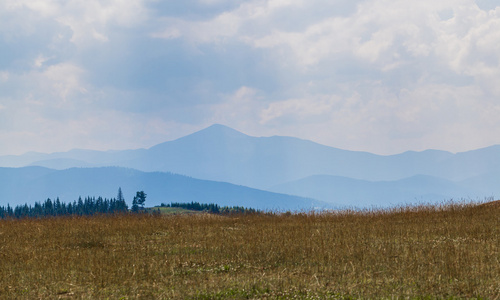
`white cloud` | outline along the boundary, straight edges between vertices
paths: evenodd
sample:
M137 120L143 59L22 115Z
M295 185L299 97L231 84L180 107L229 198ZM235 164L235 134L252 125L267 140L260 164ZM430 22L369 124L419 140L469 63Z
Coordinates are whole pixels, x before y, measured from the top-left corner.
M189 21L170 18L168 27L161 33L156 34L155 37L174 38L184 37L197 43L219 43L228 40L238 40L257 48L269 49L283 54L290 53L293 57L283 57L284 62L307 66L316 65L340 54L351 56L379 66L380 70L390 70L406 61L434 55L446 60L457 71L464 68L462 56L467 55L468 50L472 45L498 59L499 32L498 28L500 18L495 11L483 12L470 0L458 1L419 1L415 2L399 1L366 1L358 3L358 9L353 15L332 17L324 19L310 19L307 26L300 28L280 28L273 24L273 16L286 7L302 7L306 10L317 4L313 2L293 1L250 1L243 4L236 10L223 13L208 21ZM453 18L443 21L439 15L443 11L451 8L453 12ZM251 28L260 28L258 32Z
M199 3L203 5L209 5L207 6L214 5L223 4L232 2L234 0L198 0Z
M102 1L75 1L68 2L64 7L59 8L63 11L56 19L63 24L69 26L73 32L72 42L79 44L85 43L89 39L93 39L103 42L109 41L107 25L114 23L122 27L131 27L144 20L146 12L142 5L142 1L110 1L106 3Z
M86 93L87 90L81 80L81 76L84 71L80 68L74 65L68 64L60 64L49 67L44 73L40 74L43 78L39 81L46 81L46 86L50 88L55 95L62 99L66 101L72 94L77 93Z
M155 33L153 33L150 35L154 38L174 39L181 37L182 35L181 31L177 28L167 28L161 32Z
M242 86L232 94L226 95L222 95L222 102L210 105L208 106L211 113L209 118L207 124L216 123L226 124L238 128L245 128L258 121L258 116L262 108L265 106L259 91L250 87Z
M72 31L71 41L80 46L87 45L93 41L98 41L105 42L109 40L108 31L110 25L116 25L127 28L135 26L147 19L148 11L143 0L135 0L125 1L113 0L109 1L91 0L73 0L69 1L61 0L7 0L0 6L11 13L22 12L25 17L23 21L29 23L37 22L41 19L55 20L63 25L68 26Z
M324 96L313 99L290 99L269 104L267 108L262 111L260 117L260 123L264 124L270 122L276 122L283 118L289 119L289 122L301 123L306 122L324 122L324 118L331 116L333 111L340 101L339 97Z
M368 98L355 93L346 98L322 99L293 99L271 104L268 109L263 110L263 117L267 117L266 124L275 129L279 128L282 134L295 136L316 141L328 145L356 150L369 150L380 154L399 153L410 149L423 150L430 148L454 151L463 151L472 149L495 144L500 133L500 121L496 115L500 110L500 106L493 98L485 105L483 100L484 96L479 87L458 87L443 85L424 85L411 90L403 90L397 96L381 85L370 88L372 96Z
M14 131L0 133L0 138L19 136L18 143L25 148L40 129L48 131L45 137L57 146L57 138L80 145L76 136L88 138L88 144L105 148L107 138L110 145L129 145L118 140L141 139L146 143L168 137L177 128L184 133L217 122L257 135L293 135L344 148L390 153L411 149L438 148L450 150L464 150L500 142L497 100L500 94L500 7L492 0L452 0L436 1L370 0L358 1L336 0L252 0L235 3L227 0L198 0L180 4L143 0L120 1L84 0L5 0L0 3L0 73L2 122ZM108 137L121 128L127 132ZM99 135L98 128L106 128L106 134ZM175 13L169 12L177 6L183 6Z
M266 28L268 23L272 28L271 20L273 13L287 7L294 6L301 6L304 2L300 0L271 0L267 1L259 0L243 2L238 8L232 11L226 11L207 21L189 21L178 18L167 18L163 21L167 24L165 29L151 35L159 38L176 38L182 36L195 43L201 43L224 42L225 39L230 39L234 38L243 40L247 39L248 30L252 31L256 28L259 29Z
M9 72L5 71L0 71L0 82L6 82L9 78Z
M57 108L67 102L72 103L81 98L80 96L88 92L85 81L83 79L85 72L82 68L70 63L61 63L42 68L40 63L40 69L25 73L11 76L10 81L17 89L18 96L25 98L35 99L32 101L48 107L54 105L53 108Z
M47 62L50 58L49 57L45 57L45 56L41 54L35 59L34 64L34 66L38 68L42 67L46 61Z

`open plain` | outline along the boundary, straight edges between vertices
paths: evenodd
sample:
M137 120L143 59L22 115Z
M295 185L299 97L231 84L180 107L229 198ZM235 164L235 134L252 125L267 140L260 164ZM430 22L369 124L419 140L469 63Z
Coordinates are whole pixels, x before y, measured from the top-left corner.
M387 298L392 299L450 299L461 298L498 299L500 292L500 205L444 204L433 206L412 206L381 210L375 210L285 214L274 213L224 216L207 214L167 215L118 215L114 216L7 220L0 221L0 298L33 299L37 298L184 299L325 299Z

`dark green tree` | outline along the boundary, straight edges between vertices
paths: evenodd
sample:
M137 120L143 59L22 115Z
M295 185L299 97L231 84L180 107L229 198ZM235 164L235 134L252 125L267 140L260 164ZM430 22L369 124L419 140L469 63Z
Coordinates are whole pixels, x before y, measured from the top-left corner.
M132 203L132 211L134 212L138 212L139 210L144 208L145 203L147 194L144 193L144 191L138 191L135 196Z
M124 201L124 199L121 187L119 187L118 192L117 199L115 200L120 201Z

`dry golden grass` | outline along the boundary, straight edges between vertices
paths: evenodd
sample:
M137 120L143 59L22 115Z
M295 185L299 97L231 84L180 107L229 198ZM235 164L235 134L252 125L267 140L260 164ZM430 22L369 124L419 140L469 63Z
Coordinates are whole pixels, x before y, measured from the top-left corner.
M473 298L500 299L500 206L446 205L445 206L401 208L383 211L346 212L311 214L232 216L225 217L203 214L154 217L150 216L124 216L81 218L58 218L38 220L0 220L0 298L102 298L120 299L144 298L159 299L259 299L390 298L394 299Z

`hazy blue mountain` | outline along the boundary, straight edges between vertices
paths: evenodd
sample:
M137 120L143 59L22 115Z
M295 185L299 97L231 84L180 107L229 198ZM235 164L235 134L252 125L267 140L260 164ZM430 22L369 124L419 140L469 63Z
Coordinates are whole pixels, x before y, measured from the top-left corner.
M492 172L487 173L477 176L469 178L465 180L459 182L460 185L471 189L479 190L488 195L492 196L496 196L497 200L500 193L500 169Z
M74 149L66 152L58 152L47 154L35 152L31 152L17 156L14 155L0 156L0 167L13 167L36 166L42 166L54 169L64 169L72 167L109 166L118 166L129 160L136 159L146 154L146 149L126 150L117 150L103 151L78 149Z
M79 167L119 166L149 172L171 172L208 180L219 181L263 189L317 175L325 175L343 177L366 183L358 188L362 190L369 185L366 181L375 182L387 181L386 186L394 186L394 193L407 199L411 193L400 192L411 186L397 187L398 181L418 175L437 177L433 180L438 183L438 178L449 180L440 182L448 189L448 181L454 181L454 193L445 193L440 189L419 193L422 197L430 200L473 191L491 196L490 191L498 191L496 177L491 178L500 168L500 145L456 154L437 150L428 150L420 152L410 151L394 155L377 155L365 152L343 150L292 137L275 136L271 137L252 137L225 126L216 124L202 130L178 139L159 144L148 149L111 151L74 150L52 154L30 153L19 156L8 156L0 157L0 166L20 166L35 165L58 169ZM383 201L381 197L371 196L366 192L363 197L349 199L353 201ZM413 180L412 185L418 188L420 183L425 188L425 182ZM350 190L352 195L359 192Z
M254 189L227 183L196 179L184 176L169 173L153 172L143 172L127 168L113 167L89 168L74 168L63 170L55 170L39 167L25 167L21 168L0 168L0 204L5 205L9 202L11 206L27 203L32 204L36 201L42 201L48 198L54 199L58 197L63 201L68 202L77 200L79 196L101 196L109 198L115 197L120 186L129 205L136 191L144 190L148 194L146 205L151 206L172 202L187 202L196 201L202 203L214 203L232 206L237 205L265 209L307 209L315 207L323 207L327 205L315 200Z
M440 167L442 172L447 172L448 177L454 177L448 174L455 174L455 179L465 179L489 173L497 173L500 168L500 145L495 145L489 147L455 154L452 158L441 163L438 167ZM437 176L440 176L437 171Z
M463 187L461 184L431 176L418 175L403 179L394 181L370 181L354 179L344 177L325 175L315 175L295 181L293 181L275 186L269 189L271 191L291 194L318 199L327 202L334 203L340 206L354 206L358 207L381 206L389 206L403 204L410 204L434 202L440 202L452 199L458 200L463 199L473 199L482 198L488 195L469 187Z
M50 168L58 170L60 170L77 167L81 168L88 167L95 167L95 165L82 160L73 159L69 158L53 158L55 159L50 159L37 161L30 163L29 166L37 166Z
M225 126L217 124L184 137L157 145L149 149L112 151L73 150L66 152L48 154L30 153L20 156L0 157L0 166L14 166L39 165L57 169L86 166L119 166L132 168L144 171L154 171L171 172L205 179L222 181L254 187L263 188L314 175L323 174L375 181L400 179L419 174L439 177L451 180L463 180L500 169L500 145L467 152L454 154L445 151L431 150L419 152L411 151L395 155L384 156L363 152L343 150L322 145L309 141L296 138L275 136L271 137L252 137Z
M0 156L0 167L18 167L27 166L33 163L34 162L41 160L45 160L51 154L47 154L35 152L29 152L22 155L12 155Z

